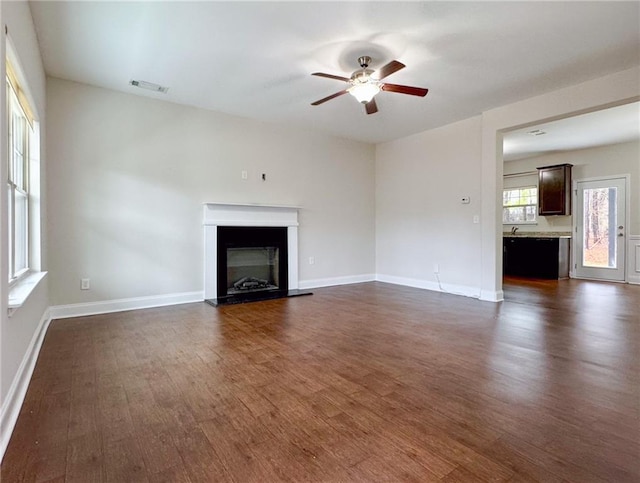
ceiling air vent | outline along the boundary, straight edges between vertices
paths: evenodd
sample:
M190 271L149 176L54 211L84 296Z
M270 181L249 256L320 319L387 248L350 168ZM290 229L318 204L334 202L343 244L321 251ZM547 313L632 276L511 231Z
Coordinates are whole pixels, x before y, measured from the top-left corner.
M155 92L166 93L169 88L156 84L144 81L138 80L131 80L129 83L130 85L144 89L150 90Z

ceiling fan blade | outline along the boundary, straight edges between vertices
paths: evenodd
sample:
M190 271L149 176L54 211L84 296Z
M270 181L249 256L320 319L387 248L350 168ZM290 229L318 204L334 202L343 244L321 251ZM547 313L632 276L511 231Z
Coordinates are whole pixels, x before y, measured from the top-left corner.
M416 87L385 83L381 87L383 91L387 91L411 95L423 97L428 93L428 89Z
M376 103L375 98L372 98L372 100L365 104L365 107L367 114L373 114L377 112L378 112L377 104Z
M378 70L375 74L375 79L380 80L400 70L406 66L399 61L393 60Z
M347 93L347 90L345 89L329 96L314 102L310 105L316 106L335 98L342 95Z
M340 80L340 81L349 82L350 79L345 77L329 74L318 72L310 74L312 75L331 79Z

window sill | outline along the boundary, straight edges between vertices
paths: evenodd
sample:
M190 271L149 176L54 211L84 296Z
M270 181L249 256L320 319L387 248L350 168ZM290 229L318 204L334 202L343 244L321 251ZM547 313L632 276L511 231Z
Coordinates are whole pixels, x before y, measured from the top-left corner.
M42 279L46 276L47 272L32 272L22 278L12 286L10 287L9 292L8 306L9 312L9 316L13 314L13 312L24 304L30 295Z

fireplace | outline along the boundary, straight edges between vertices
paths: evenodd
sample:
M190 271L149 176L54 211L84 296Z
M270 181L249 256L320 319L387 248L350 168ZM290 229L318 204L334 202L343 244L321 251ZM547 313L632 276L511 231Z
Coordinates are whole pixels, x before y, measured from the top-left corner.
M287 227L218 227L217 250L217 297L218 303L225 302L229 303L284 296L288 291Z
M298 208L289 206L221 203L204 203L204 300L214 306L218 305L311 294L311 292L298 291Z

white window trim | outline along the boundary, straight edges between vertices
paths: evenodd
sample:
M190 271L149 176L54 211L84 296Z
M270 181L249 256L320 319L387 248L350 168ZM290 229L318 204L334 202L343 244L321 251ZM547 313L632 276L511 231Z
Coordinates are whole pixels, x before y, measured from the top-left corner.
M30 271L30 228L29 230L31 212L30 207L31 201L29 177L30 139L34 134L26 108L21 103L18 93L19 88L13 85L7 76L7 118L9 153L8 162L8 190L12 197L9 216L10 221L9 234L11 250L9 257L10 276L9 281L10 286ZM16 192L22 193L26 200L26 207L24 224L26 230L24 242L25 259L26 267L15 272L13 271L16 260L16 247L15 242L17 237L15 233L16 223ZM22 153L21 182L16 182L14 170L14 143L16 134L15 130L14 115L22 120L22 125L21 129L23 142L21 148Z
M5 93L18 96L18 106L27 119L28 141L25 150L25 183L27 194L27 267L19 272L9 281L7 286L8 297L7 301L9 317L26 302L30 295L47 275L47 271L41 271L40 244L41 231L40 222L40 206L33 206L34 200L40 200L40 163L42 146L40 144L40 127L36 113L32 110L33 99L28 90L28 85L10 37L7 36L5 65L11 64L6 74L11 77L16 86L5 85ZM9 96L7 96L4 115L7 121L11 113L9 105ZM8 190L9 174L7 170L7 176L3 181ZM8 84L7 77L3 77L4 83Z
M526 225L538 225L539 222L538 219L539 216L536 210L536 220L534 221L504 222L502 222L503 226ZM505 190L506 191L520 190L522 189L535 188L537 197L539 193L539 187L536 185L528 185L526 186L519 186L507 188L503 188L503 194ZM509 207L513 207L536 206L537 209L537 205L515 205ZM502 207L504 212L504 207L505 209L504 203Z

